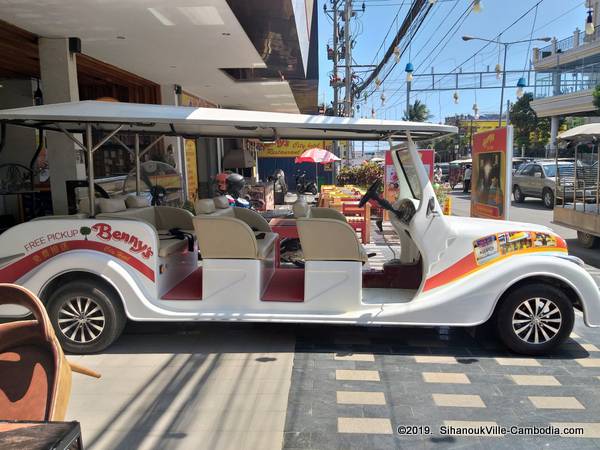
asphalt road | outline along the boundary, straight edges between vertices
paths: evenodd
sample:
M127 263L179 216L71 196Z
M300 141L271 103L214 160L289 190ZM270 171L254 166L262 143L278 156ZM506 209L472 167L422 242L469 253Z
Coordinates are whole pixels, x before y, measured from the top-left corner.
M528 198L524 203L518 203L512 202L509 214L509 220L521 222L533 223L547 226L551 228L567 241L570 253L584 260L586 264L595 268L600 268L600 249L587 249L581 246L577 240L577 236L576 231L553 223L553 211L544 207L541 200ZM453 199L452 210L453 214L461 216L470 216L470 195L463 194L461 190L454 190L451 194Z

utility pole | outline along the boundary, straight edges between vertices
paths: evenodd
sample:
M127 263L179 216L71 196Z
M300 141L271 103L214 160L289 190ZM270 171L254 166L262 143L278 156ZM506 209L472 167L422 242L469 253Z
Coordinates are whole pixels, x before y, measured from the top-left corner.
M349 117L353 117L352 96L352 49L351 22L353 13L352 10L352 0L345 0L344 7L344 48L345 52L344 56L345 68L345 88L344 111L344 116ZM351 157L351 147L353 151L353 143L347 140L346 145L347 145L346 154L348 163L350 163Z
M344 38L345 54L344 58L345 60L345 90L344 113L345 117L351 117L352 115L352 52L351 31L351 27L350 25L352 17L352 0L345 0L344 17Z
M503 43L504 47L504 52L502 72L502 83L500 103L499 120L498 128L502 127L503 106L504 98L504 92L506 85L506 64L508 47L509 43ZM508 116L507 121L508 123Z
M333 71L334 84L333 87L334 94L333 101L333 106L334 116L339 116L339 87L337 83L339 56L338 32L339 30L338 22L339 18L338 11L338 0L333 0ZM334 144L334 148L337 148L337 140Z

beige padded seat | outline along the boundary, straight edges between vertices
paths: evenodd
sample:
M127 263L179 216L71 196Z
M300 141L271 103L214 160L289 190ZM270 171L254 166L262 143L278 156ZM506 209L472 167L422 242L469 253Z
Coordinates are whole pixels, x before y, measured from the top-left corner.
M198 240L199 249L203 259L266 259L273 250L278 237L276 233L264 232L263 239L257 239L256 234L247 223L234 217L222 216L214 216L210 214L196 216L193 220L194 226Z
M250 209L234 207L229 206L226 196L220 196L213 199L200 199L195 201L195 209L197 216L224 217L230 217L239 219L246 223L250 228L259 232L265 232L270 233L272 231L267 221L258 213Z
M349 224L342 220L327 218L299 218L297 221L297 227L304 256L306 261L355 261L366 262L368 258L366 251L360 242L355 232Z

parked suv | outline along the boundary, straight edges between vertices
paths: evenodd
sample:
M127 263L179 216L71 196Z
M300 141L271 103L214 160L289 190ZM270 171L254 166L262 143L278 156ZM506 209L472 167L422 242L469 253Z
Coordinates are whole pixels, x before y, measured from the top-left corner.
M556 184L556 164L554 160L543 160L522 164L513 175L513 184L512 191L515 202L522 203L526 197L533 197L542 199L543 203L546 208L553 209L554 205L554 195ZM569 171L573 172L573 162L569 161L558 161L558 166L561 173Z

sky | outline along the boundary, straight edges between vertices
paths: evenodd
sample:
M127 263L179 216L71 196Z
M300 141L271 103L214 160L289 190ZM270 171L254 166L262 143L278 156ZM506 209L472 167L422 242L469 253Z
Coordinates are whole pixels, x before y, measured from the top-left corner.
M460 26L452 29L446 38L442 39L468 7L472 0L438 0L414 37L410 47L376 93L372 95L355 115L369 117L373 106L376 110L376 117L383 119L401 119L405 109L406 101L405 66L410 59L415 68L415 74L430 73L433 66L435 73L451 72L487 43L479 41L462 41L461 35L470 35L490 39L496 38L498 34L540 1L538 0L482 0L482 11L478 13L471 12ZM352 28L356 38L353 54L354 64L377 64L386 50L405 16L411 2L407 0L365 0L366 13L359 12ZM571 36L576 28L584 29L586 15L585 0L542 0L538 7L530 12L501 36L502 41L529 39L533 32L533 37L555 37L560 40ZM456 114L473 114L473 105L476 101L481 114L499 112L500 89L459 91L459 104L453 102L453 91L411 93L410 102L418 99L427 105L432 115L430 121L439 122ZM323 3L330 5L329 0L319 0L317 5L319 13L319 101L329 103L333 97L333 92L329 85L329 76L332 70L332 62L327 60L326 45L332 41L332 23L323 12ZM499 50L497 45L491 44L462 66L463 73L486 70L488 65L492 71L498 62ZM529 67L531 52L528 42L509 46L507 61L507 70L523 70ZM506 82L505 98L514 102L516 98L516 82L520 74L516 74ZM425 87L430 85L429 79L419 78L419 83ZM536 42L530 47L544 47L550 43ZM381 91L385 92L386 102L381 106ZM363 1L354 0L354 7L359 6ZM435 52L430 52L441 42ZM343 70L338 73L343 79ZM389 36L383 40L389 29Z

